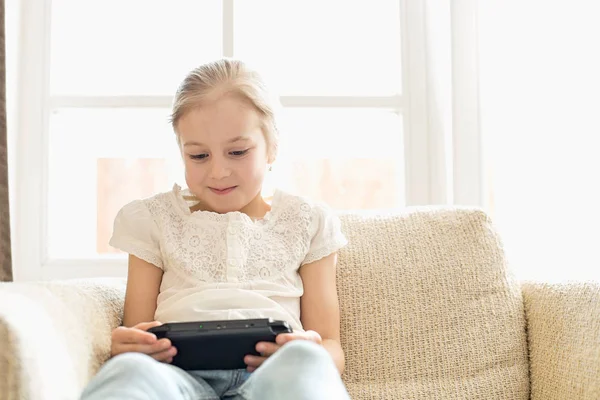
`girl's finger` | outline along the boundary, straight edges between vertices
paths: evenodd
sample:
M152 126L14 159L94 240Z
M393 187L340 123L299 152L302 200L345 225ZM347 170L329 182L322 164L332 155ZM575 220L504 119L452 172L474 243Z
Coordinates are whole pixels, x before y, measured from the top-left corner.
M162 339L151 345L147 344L129 343L113 343L113 355L119 354L127 352L137 352L150 355L156 353L167 350L172 346L170 340L166 339Z
M267 358L268 357L266 357L248 355L244 357L244 362L250 367L258 368Z
M163 324L159 321L154 321L150 322L144 322L136 324L133 328L139 329L145 331L146 331L151 328L154 327L162 325Z
M256 351L260 353L263 356L268 357L274 354L280 347L280 346L274 343L268 342L258 342L256 346Z
M150 344L155 343L157 339L155 335L146 331L135 328L117 327L112 332L112 341L120 343L143 343Z
M175 347L170 347L169 349L161 351L156 353L150 354L151 357L158 361L167 362L170 360L172 361L173 357L177 354L177 351Z
M306 333L307 339L312 341L318 344L322 344L322 338L318 332L309 330L310 331L306 331Z
M294 340L303 339L302 335L305 334L302 332L293 332L295 333L278 334L276 338L276 342L278 345L282 345L290 341Z
M276 337L276 343L281 346L282 345L293 340L307 340L312 341L318 344L322 344L322 339L319 333L315 331L308 331L304 332L296 332L288 334L281 334Z

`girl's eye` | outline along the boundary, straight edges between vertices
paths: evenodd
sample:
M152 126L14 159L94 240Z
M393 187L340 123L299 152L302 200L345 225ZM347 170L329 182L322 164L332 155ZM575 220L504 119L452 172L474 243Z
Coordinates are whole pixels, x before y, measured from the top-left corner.
M245 155L248 151L248 149L245 150L235 151L230 152L231 155L239 157Z
M190 157L191 159L200 160L204 159L209 156L207 155L209 154L199 154L197 155L190 155Z

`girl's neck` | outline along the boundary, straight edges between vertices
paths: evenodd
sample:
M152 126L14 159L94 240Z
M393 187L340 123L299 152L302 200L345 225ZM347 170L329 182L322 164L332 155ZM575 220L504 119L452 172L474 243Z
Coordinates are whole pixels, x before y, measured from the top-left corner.
M248 204L238 211L247 215L252 219L261 219L271 210L271 206L266 202L260 192L255 198L251 200ZM214 210L210 209L201 201L189 208L191 212L200 211L208 211L215 212Z
M261 219L271 210L271 206L266 202L260 192L254 199L240 210L239 211L247 215L253 219Z

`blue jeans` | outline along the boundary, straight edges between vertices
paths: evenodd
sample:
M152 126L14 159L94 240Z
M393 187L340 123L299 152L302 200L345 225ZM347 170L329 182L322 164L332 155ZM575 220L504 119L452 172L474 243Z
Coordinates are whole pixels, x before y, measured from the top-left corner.
M159 362L146 355L139 353L124 353L109 360L87 386L81 396L81 400L111 400L115 399L140 400L218 400L222 399L233 400L317 400L321 399L334 400L346 400L350 399L332 359L323 347L308 341L297 340L286 344L253 373L249 373L245 370L201 371L185 371L172 365Z

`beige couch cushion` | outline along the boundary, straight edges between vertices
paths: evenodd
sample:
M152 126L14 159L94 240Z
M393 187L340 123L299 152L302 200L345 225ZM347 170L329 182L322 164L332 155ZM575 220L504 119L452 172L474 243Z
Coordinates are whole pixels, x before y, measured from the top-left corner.
M451 209L437 208L411 208L399 215L342 215L343 228L350 244L339 253L338 286L342 316L342 343L346 353L346 369L344 379L354 399L463 399L467 398L504 399L529 399L529 390L526 327L521 293L518 283L507 271L502 245L486 214L476 209Z
M554 400L576 399L581 400L600 400L600 282L567 282L559 283L523 282L522 288L528 325L530 370L531 374L531 399Z
M64 400L77 399L84 386L110 354L111 330L121 323L125 285L125 279L98 278L91 280L79 280L27 283L0 283L0 400Z

